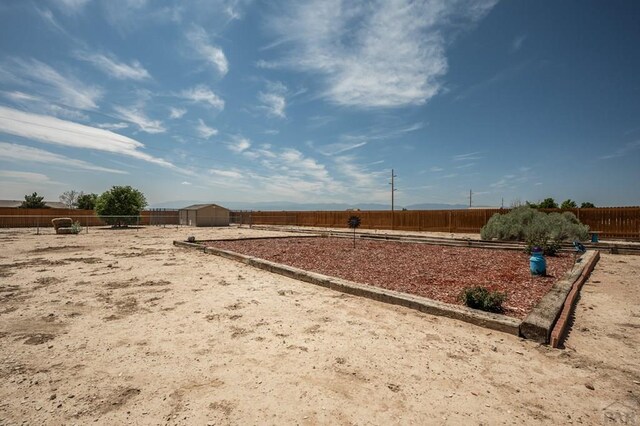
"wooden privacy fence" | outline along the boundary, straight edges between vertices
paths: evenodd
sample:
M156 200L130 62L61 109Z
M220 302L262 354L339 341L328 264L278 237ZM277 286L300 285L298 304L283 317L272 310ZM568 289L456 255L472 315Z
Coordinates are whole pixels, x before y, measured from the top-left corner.
M67 209L57 209L53 208L43 209L0 208L0 227L52 227L51 219L58 217L70 217L74 222L78 222L83 226L102 226L106 225L95 213L93 210ZM141 212L139 225L178 225L178 210L146 210Z
M231 212L231 223L262 225L285 225L347 228L347 219L354 214L361 218L361 229L389 229L413 231L424 231L462 233L478 233L494 213L507 213L510 209L471 209L469 210L446 210L392 211L285 211ZM592 230L601 232L601 237L640 240L640 207L615 207L613 208L566 209L543 209L544 213L570 211Z
M509 209L471 209L469 210L444 210L392 211L295 211L231 212L231 223L270 225L315 226L320 227L347 227L347 220L352 215L358 215L362 219L361 229L387 229L460 233L478 233L494 213L507 213ZM592 230L601 232L601 237L640 240L640 207L605 207L585 209L544 209L545 212L562 211L571 211ZM0 208L0 227L51 227L51 219L57 217L70 217L84 226L101 226L106 224L96 216L94 210L62 209L34 209ZM178 210L144 210L140 217L139 225L178 225Z

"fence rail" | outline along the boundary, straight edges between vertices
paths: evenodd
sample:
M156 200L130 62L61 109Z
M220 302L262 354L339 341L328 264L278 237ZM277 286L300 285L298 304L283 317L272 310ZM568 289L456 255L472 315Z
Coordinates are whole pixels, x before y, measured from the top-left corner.
M348 218L353 215L361 217L361 229L390 229L412 231L425 231L459 233L478 233L492 215L499 213L507 213L510 209L473 209L471 210L431 210L409 211L262 211L255 212L243 211L231 212L231 223L262 225L276 225L330 227L346 228ZM640 207L619 207L615 208L553 209L540 209L546 213L569 211L573 213L593 231L599 231L602 237L635 240L640 240Z

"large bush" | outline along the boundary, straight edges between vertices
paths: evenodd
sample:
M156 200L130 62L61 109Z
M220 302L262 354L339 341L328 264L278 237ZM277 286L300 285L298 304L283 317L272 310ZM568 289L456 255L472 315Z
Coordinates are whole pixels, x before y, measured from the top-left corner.
M498 240L525 241L529 249L536 246L543 248L546 254L555 254L562 241L581 240L587 240L589 227L581 224L573 213L569 212L544 214L526 205L512 209L508 214L494 214L481 231L481 238L487 240L497 239Z
M141 211L146 207L147 203L143 194L130 186L113 186L111 189L100 195L96 201L95 209L96 213L104 222L117 227L125 226L131 224L137 223Z

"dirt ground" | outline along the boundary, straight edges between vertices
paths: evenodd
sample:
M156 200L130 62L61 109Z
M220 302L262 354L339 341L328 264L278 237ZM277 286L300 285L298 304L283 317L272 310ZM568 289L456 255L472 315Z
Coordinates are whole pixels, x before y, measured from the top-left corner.
M172 240L194 235L199 239L259 235L281 235L277 232L242 229L151 228L135 230L90 230L88 234L58 236L48 229L40 236L32 230L0 230L0 425L19 424L310 424L639 424L640 412L640 256L604 255L583 290L565 350L556 350L473 325L339 293L263 271L226 259L172 246Z

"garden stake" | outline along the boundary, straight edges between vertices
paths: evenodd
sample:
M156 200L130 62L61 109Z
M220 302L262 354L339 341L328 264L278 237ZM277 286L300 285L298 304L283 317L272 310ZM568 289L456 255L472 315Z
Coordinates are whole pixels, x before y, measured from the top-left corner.
M355 216L351 216L348 220L348 226L353 229L353 239L354 249L355 247L355 240L356 242L355 236L356 228L360 226L361 222L361 219L357 216L353 215Z

